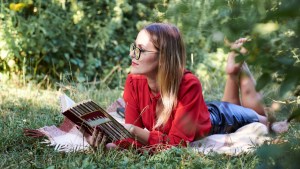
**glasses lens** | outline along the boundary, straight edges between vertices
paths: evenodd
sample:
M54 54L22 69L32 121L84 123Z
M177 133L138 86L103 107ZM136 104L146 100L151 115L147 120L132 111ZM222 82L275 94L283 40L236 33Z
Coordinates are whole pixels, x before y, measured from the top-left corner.
M140 49L136 47L134 43L133 42L130 46L130 52L133 51L134 53L135 59L138 60L140 56Z
M133 43L130 45L130 52L133 51L134 51L135 47Z
M140 56L140 49L136 47L135 48L135 58L138 60Z
M130 46L130 54L132 51L136 59L136 48L134 43L133 42Z

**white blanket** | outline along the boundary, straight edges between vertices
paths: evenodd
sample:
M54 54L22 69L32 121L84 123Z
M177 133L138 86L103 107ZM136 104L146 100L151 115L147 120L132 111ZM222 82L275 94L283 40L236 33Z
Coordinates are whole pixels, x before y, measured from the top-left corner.
M217 134L211 135L198 141L195 141L189 144L195 151L200 152L206 154L213 152L221 154L234 155L238 155L242 153L252 152L258 146L262 145L265 141L271 139L265 135L269 134L268 133L268 129L265 125L261 123L256 122L244 126L238 129L236 132L228 134Z

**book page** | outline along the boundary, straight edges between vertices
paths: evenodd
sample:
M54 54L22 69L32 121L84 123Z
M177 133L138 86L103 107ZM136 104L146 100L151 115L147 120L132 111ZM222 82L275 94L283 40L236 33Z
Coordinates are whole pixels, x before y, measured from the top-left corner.
M60 104L61 108L61 112L64 112L65 111L76 104L73 100L66 95L67 94L62 93L59 97Z

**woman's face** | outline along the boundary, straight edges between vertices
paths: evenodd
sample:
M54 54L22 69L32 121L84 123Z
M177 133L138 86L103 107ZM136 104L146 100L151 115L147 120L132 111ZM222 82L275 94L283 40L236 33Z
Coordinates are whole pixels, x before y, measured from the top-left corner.
M140 57L137 61L135 58L134 52L130 50L130 55L132 59L131 69L131 73L134 74L138 74L147 76L149 78L156 78L156 77L158 70L158 52L151 41L150 40L150 35L147 31L143 30L141 31L140 31L136 39L135 43L136 47L137 47L142 50L147 50L145 51L140 53ZM152 52L147 52L147 51L151 51Z

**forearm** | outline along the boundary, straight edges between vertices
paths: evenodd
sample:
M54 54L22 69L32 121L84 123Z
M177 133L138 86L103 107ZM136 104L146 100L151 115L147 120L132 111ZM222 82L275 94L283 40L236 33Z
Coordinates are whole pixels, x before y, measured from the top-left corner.
M145 130L139 127L132 125L128 128L128 129L131 134L136 137L138 141L145 145L149 142L148 141L150 133L148 130Z

